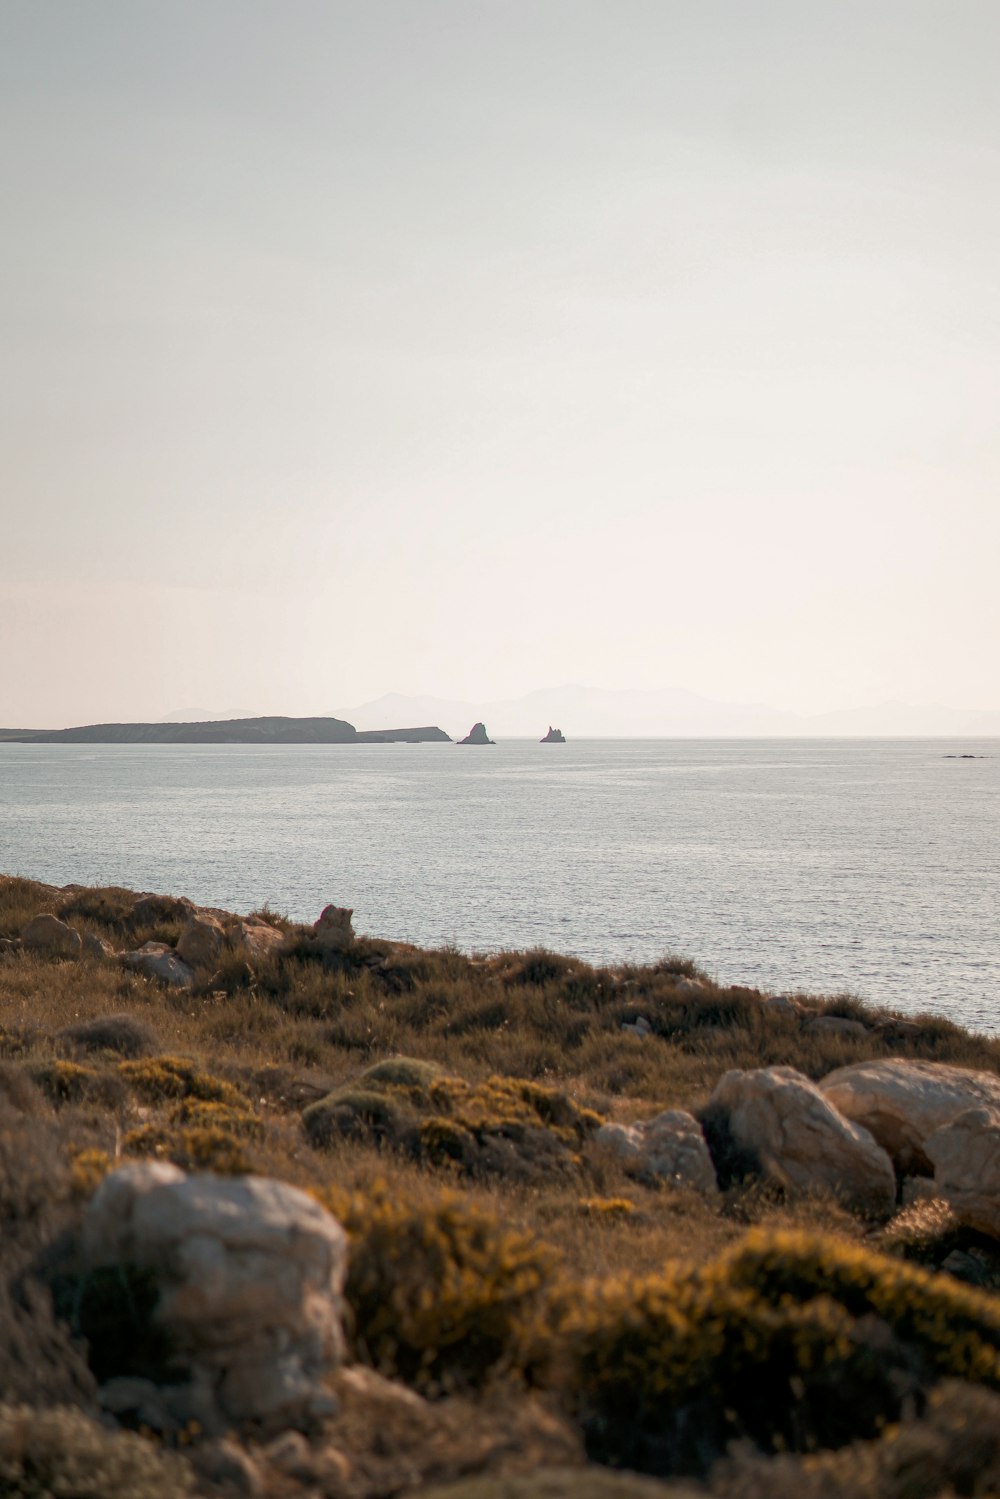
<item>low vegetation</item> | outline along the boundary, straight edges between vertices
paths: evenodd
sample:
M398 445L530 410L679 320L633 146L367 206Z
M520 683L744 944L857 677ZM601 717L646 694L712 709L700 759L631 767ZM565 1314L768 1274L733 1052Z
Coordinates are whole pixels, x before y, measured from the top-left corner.
M188 989L172 989L110 959L52 960L17 947L21 928L43 911L118 948L178 939L187 911L176 899L0 880L0 1220L0 1491L17 1496L110 1499L223 1493L241 1459L255 1463L264 1493L355 1499L432 1491L438 1499L640 1499L641 1495L903 1499L996 1492L1000 1473L1000 1258L993 1242L962 1227L939 1200L917 1201L876 1222L853 1214L831 1196L787 1197L737 1158L704 1110L717 1078L729 1068L789 1064L811 1078L868 1057L913 1057L1000 1072L1000 1044L938 1019L877 1012L850 997L791 996L786 1008L747 988L722 988L680 958L643 968L600 969L548 952L473 956L360 938L343 953L317 953L305 930L264 912L286 934L282 949L251 960L228 951ZM140 1278L80 1280L73 1253L85 1204L110 1169L141 1157L168 1160L189 1170L271 1175L308 1190L344 1224L350 1243L345 1312L350 1361L370 1373L369 1384L343 1387L340 1412L304 1454L283 1463L252 1441L230 1457L192 1431L184 1441L116 1428L97 1419L97 1384L117 1374L147 1374L158 1356L148 1320L153 1294ZM723 1190L715 1197L635 1176L596 1136L603 1121L630 1123L676 1107L705 1115ZM954 1252L979 1258L983 1290L939 1272ZM864 1030L810 1027L821 1015L864 1021Z

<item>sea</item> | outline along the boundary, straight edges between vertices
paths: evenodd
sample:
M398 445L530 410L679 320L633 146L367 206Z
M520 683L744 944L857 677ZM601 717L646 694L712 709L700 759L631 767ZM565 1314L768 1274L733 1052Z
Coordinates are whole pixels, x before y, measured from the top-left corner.
M516 740L481 748L452 745L210 746L0 744L0 871L58 884L97 883L187 895L197 902L245 912L263 907L309 921L328 903L353 907L356 929L373 935L476 953L541 946L601 964L647 963L670 953L688 956L714 979L778 993L851 994L907 1012L937 1012L978 1030L1000 1031L1000 740L579 740L556 746Z

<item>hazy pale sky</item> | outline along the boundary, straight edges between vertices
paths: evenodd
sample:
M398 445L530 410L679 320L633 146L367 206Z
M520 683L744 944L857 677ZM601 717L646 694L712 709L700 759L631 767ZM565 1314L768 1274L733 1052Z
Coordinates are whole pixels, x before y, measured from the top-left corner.
M327 712L390 690L483 699L573 680L615 687L675 687L806 711L899 699L1000 708L1000 450L997 432L1000 359L1000 4L988 0L338 0L0 0L0 506L0 724L34 726L220 708L297 713Z

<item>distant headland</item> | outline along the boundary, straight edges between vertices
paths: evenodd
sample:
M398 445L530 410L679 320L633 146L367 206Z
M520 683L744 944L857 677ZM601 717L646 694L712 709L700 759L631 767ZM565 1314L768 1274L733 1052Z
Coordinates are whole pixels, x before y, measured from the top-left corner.
M88 725L57 730L0 730L0 740L19 743L190 744L339 744L452 742L450 736L437 726L360 731L347 721L332 717L268 717L182 723L112 723Z

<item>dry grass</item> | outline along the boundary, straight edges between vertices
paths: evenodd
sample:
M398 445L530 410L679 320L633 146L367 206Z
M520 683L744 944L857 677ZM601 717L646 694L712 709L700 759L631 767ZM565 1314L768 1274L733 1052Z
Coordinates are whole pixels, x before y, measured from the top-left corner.
M304 1186L354 1223L356 1315L367 1306L368 1356L414 1380L464 1370L475 1346L500 1350L480 1359L492 1378L511 1365L536 1371L539 1299L579 1298L684 1264L686 1275L737 1256L749 1229L809 1235L930 1265L973 1241L924 1208L874 1228L824 1196L787 1201L751 1182L734 1185L716 1199L635 1181L591 1136L599 1118L642 1119L670 1107L700 1108L725 1069L786 1063L813 1077L868 1057L911 1056L1000 1072L1000 1044L931 1017L912 1023L845 998L798 998L807 1014L839 1014L870 1026L861 1038L805 1033L798 1018L770 1010L753 989L717 987L679 958L645 968L600 969L546 952L477 957L363 939L348 953L322 961L291 922L262 911L288 933L288 951L254 963L232 954L190 991L171 990L111 961L51 961L0 942L0 1141L1 1209L18 1228L5 1242L0 1317L10 1328L7 1379L18 1400L85 1404L86 1364L51 1306L9 1297L13 1280L72 1223L102 1174L128 1155L158 1155L192 1168L262 1172ZM17 879L0 879L0 939L11 939L42 909L121 948L177 937L185 909L169 898L137 904L134 894L119 889L58 891ZM481 1452L499 1452L498 1426L479 1395L452 1429L443 1404L409 1456L357 1452L353 1480L336 1492L363 1499L492 1466L495 1457L476 1462L469 1432L478 1431ZM449 1327L492 1327L493 1343L470 1344L453 1358L435 1332L437 1310L409 1301L405 1269L446 1241L473 1289L471 1301L451 1304ZM522 1430L535 1463L571 1462L582 1429L562 1413L551 1445L525 1434L536 1430L523 1392L501 1399L507 1430ZM308 1132L302 1118L332 1095L363 1120L387 1106L407 1127ZM519 1278L517 1295L500 1292L508 1261L487 1255L493 1225L502 1225ZM410 1328L409 1354L392 1362L393 1329L379 1310L394 1307ZM729 1472L731 1491L750 1493L760 1476L752 1464ZM646 1040L620 1028L640 1016L653 1028ZM499 1470L516 1471L519 1459L508 1442ZM514 1154L526 1159L531 1144L531 1171L513 1170ZM457 1229L441 1204L459 1202ZM402 1259L388 1252L392 1244L411 1246ZM29 1368L36 1324L37 1369Z

